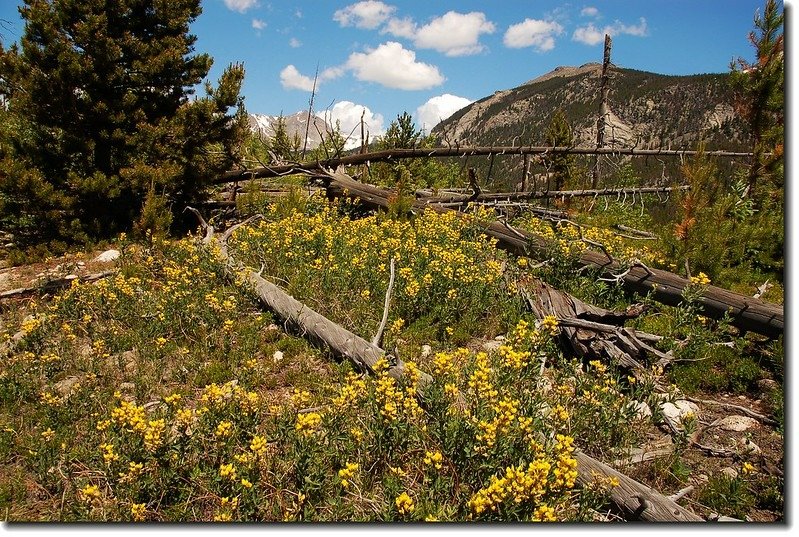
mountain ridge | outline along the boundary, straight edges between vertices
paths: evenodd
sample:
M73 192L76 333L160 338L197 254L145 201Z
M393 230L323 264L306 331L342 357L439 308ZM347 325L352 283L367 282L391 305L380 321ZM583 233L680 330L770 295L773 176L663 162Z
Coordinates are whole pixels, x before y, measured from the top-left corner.
M666 75L612 66L610 70L610 108L608 145L612 147L667 148L693 148L703 139L709 148L741 149L747 141L746 126L734 111L732 90L726 85L726 74ZM600 63L588 63L578 67L562 66L513 88L498 91L468 105L434 127L431 131L445 141L471 145L511 145L518 143L537 145L545 143L545 132L553 113L559 108L563 109L572 127L576 145L595 145L600 96L599 91Z

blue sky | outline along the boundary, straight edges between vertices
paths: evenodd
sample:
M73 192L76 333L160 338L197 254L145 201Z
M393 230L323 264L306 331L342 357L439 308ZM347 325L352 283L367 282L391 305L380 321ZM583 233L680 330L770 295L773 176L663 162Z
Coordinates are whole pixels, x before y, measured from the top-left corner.
M752 59L753 51L747 40L756 9L762 9L765 0L603 0L566 2L547 0L504 0L491 2L467 0L416 1L238 0L203 0L203 13L191 28L198 37L196 50L210 53L216 61L209 77L213 82L230 62L243 62L246 69L244 92L247 111L272 115L289 114L308 108L311 82L318 67L319 77L314 110L339 120L346 131L359 120L364 110L373 136L381 133L403 110L413 114L418 125L428 128L469 102L528 81L564 64L574 66L601 61L603 34L609 31L613 37L613 61L617 66L668 74L726 72L733 57ZM15 8L22 0L0 0L0 18L10 22L3 31L6 43L18 38L24 30Z

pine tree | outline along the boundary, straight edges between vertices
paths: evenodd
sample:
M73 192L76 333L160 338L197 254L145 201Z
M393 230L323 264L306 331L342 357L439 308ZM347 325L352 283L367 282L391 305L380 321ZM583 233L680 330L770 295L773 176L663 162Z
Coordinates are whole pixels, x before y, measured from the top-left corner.
M732 63L730 81L736 95L736 108L746 120L751 130L753 157L748 179L749 195L759 203L763 195L760 179L768 179L777 190L782 189L784 180L783 157L784 129L784 12L775 0L767 0L762 15L758 12L753 20L756 30L749 33L749 39L756 52L756 62L752 64L741 58Z
M417 147L422 136L422 132L417 129L410 114L404 112L397 116L396 120L391 122L383 138L382 146L386 149L402 148L403 149L413 149Z
M549 125L546 132L546 143L554 147L570 147L573 143L573 134L565 113L563 109L558 108L553 114ZM553 154L544 156L544 165L549 172L553 173L555 183L554 190L563 190L564 186L571 176L572 169L574 165L574 156L566 154Z
M213 61L208 54L194 54L195 36L189 33L189 25L202 13L199 0L28 0L19 10L26 24L20 44L0 53L0 89L8 103L8 112L21 127L0 150L5 167L0 174L0 194L32 222L43 219L42 214L58 215L58 222L40 221L37 240L58 237L74 239L106 235L130 228L141 212L148 193L159 192L178 214L186 203L202 193L208 179L232 166L247 128L243 101L239 94L244 74L243 66L234 65L225 70L214 89L207 81L205 97L189 99L210 70ZM56 196L37 195L43 181ZM9 160L25 162L25 173L10 165ZM25 193L36 196L26 202Z

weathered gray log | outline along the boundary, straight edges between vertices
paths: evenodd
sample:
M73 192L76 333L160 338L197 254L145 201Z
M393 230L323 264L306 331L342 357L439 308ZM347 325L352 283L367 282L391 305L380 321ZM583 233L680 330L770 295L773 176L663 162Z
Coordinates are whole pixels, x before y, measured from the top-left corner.
M305 174L313 172L334 169L340 166L357 165L380 162L389 162L403 159L436 157L437 158L477 156L547 154L638 156L684 157L695 156L701 152L692 150L601 148L550 146L496 146L460 147L456 146L419 149L393 149L320 160L239 170L229 171L212 181L214 185L260 178L277 177L294 174ZM702 155L729 158L750 158L752 153L724 151L703 151Z
M301 334L317 347L329 349L334 356L349 360L361 371L373 373L375 365L381 358L388 357L390 367L387 372L391 377L400 380L405 374L406 368L404 362L397 357L391 357L382 349L342 327L290 296L277 286L268 281L253 271L247 271L246 278L254 292L267 308L276 314L292 332ZM428 374L422 372L418 387L420 391L433 380Z
M456 194L433 196L421 196L417 194L417 199L428 204L444 204L469 202L510 201L534 199L588 197L611 196L621 196L664 193L689 190L691 185L683 185L674 187L655 187L621 188L589 189L557 191L545 191L482 193L476 196L469 194Z
M558 321L560 329L559 339L563 347L585 360L597 359L606 362L616 363L630 370L631 375L640 377L645 373L646 367L642 362L652 355L661 363L671 358L667 355L637 338L634 330L622 326L625 320L636 317L641 311L614 312L588 304L535 278L530 278L525 281L519 281L516 286L536 318L540 320L547 316L554 316Z
M227 241L238 226L234 226L226 231L222 238L218 240L220 257L229 276L233 278L237 274L241 275L251 286L258 299L281 320L286 328L302 336L318 347L329 350L335 357L349 360L355 367L365 372L374 373L375 365L381 358L386 358L389 364L387 374L398 380L404 377L406 369L404 362L398 357L389 355L382 349L332 321L294 298L277 286L268 281L255 271L245 268L228 254ZM214 228L208 225L196 209L186 208L195 214L207 232L202 242L209 245L215 238ZM428 373L421 372L417 387L421 391L433 380Z
M741 329L774 338L782 334L784 329L784 307L708 284L698 302L704 315L717 319L729 314L731 324ZM644 295L650 294L653 299L667 305L675 306L681 303L683 290L690 284L689 280L673 273L636 264L626 268L602 252L586 249L580 255L578 262L581 266L594 267L606 275L617 278L626 290ZM483 233L498 240L497 246L517 255L544 258L549 257L550 244L543 238L521 229L514 229L500 222L485 222L483 226ZM356 181L342 173L325 174L329 196L356 198L367 208L388 208L391 191ZM429 205L416 201L413 205L414 210L421 211L427 208L439 212L453 210Z
M74 280L78 280L82 282L90 282L105 278L116 273L116 269L82 276L75 276L56 279L47 281L39 285L8 290L0 293L0 300L12 298L20 298L40 293L45 293L61 289L70 286Z
M610 489L609 493L614 504L621 509L627 520L635 519L662 522L703 522L703 519L651 488L626 476L607 465L577 450L574 455L578 463L578 475L577 482L583 486L591 484L595 479L594 474L617 479L619 485Z

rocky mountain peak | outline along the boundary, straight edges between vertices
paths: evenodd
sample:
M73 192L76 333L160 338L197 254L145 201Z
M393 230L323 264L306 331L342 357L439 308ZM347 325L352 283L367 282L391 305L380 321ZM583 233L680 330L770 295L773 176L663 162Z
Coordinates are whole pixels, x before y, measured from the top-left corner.
M330 128L323 118L313 115L309 121L307 111L300 111L293 114L285 116L277 116L262 114L248 114L249 125L252 131L266 139L274 136L276 127L281 117L285 123L287 133L292 139L296 134L302 141L305 137L307 128L307 146L309 150L319 146L322 141L322 135L330 130Z

